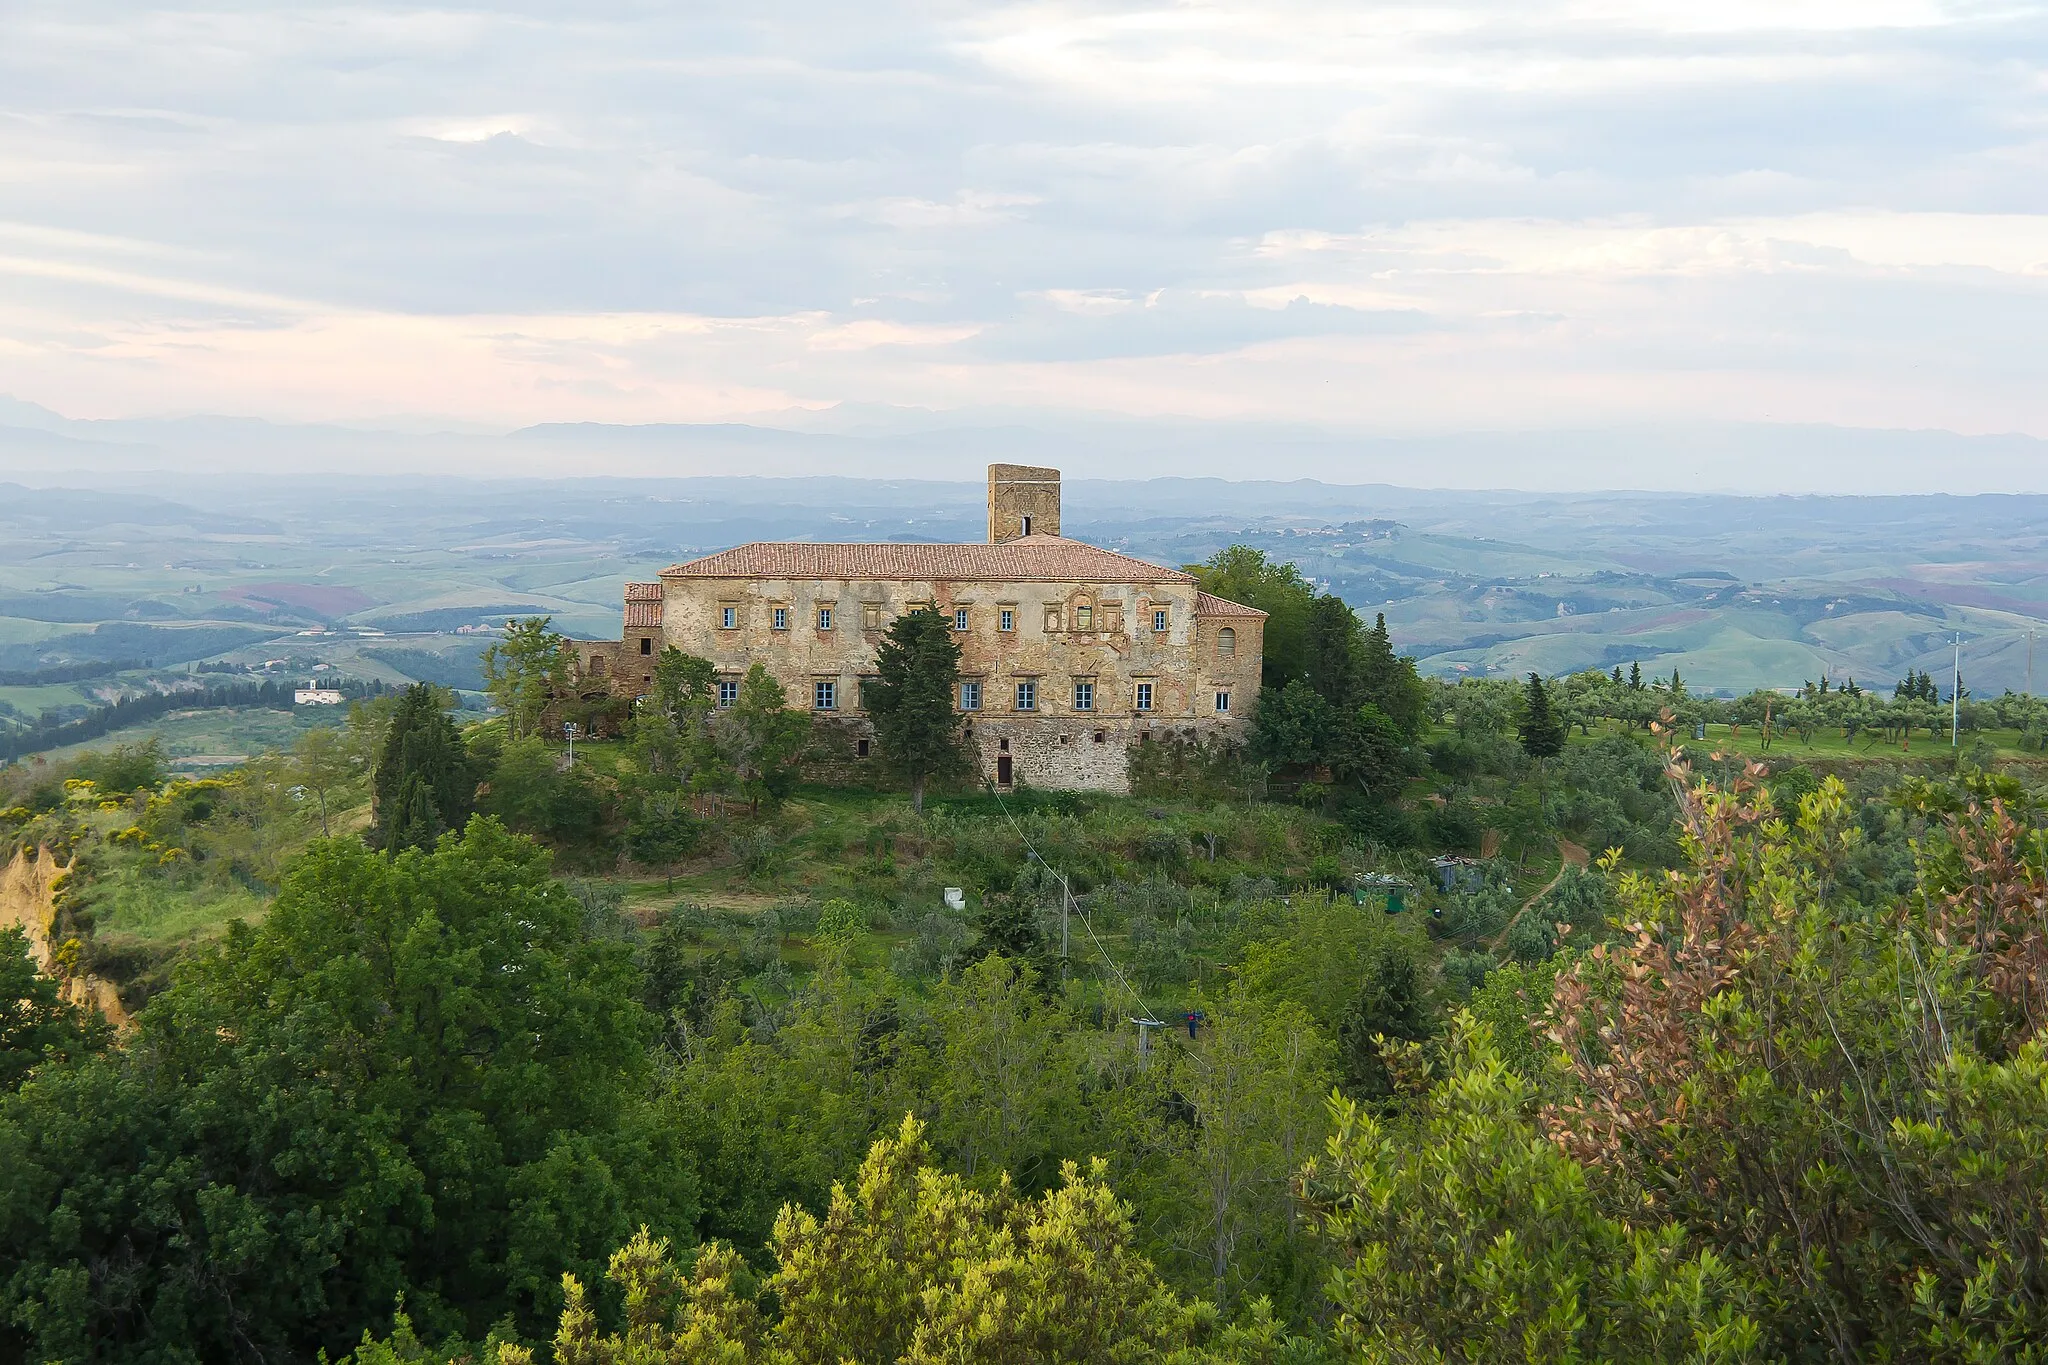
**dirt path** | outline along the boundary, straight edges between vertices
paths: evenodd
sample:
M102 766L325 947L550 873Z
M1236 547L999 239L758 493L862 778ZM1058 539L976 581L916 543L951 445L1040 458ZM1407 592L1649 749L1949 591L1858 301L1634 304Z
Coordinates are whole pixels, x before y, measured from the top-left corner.
M1586 868L1591 861L1587 849L1559 836L1556 843L1560 857L1560 866L1554 877L1520 906L1503 929L1489 945L1489 951L1497 953L1523 914L1555 889L1569 868Z

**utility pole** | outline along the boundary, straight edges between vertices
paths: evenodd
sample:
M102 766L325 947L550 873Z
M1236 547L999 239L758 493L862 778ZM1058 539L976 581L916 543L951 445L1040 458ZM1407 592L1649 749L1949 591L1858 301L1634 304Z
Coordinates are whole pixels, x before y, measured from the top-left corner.
M1959 735L1960 674L1959 669L1960 647L1960 632L1957 632L1954 644L1954 658L1952 676L1952 749L1957 748Z

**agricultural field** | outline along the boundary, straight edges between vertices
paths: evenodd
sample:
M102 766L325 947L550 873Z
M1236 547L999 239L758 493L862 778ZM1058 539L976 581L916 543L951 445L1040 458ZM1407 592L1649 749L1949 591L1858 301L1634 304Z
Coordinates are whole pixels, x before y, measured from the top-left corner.
M547 615L564 634L598 639L617 632L621 586L678 560L748 539L977 539L982 533L979 485L822 479L500 481L199 477L153 484L143 475L120 494L11 487L0 507L0 727L81 713L116 696L239 679L350 678L393 685L426 680L476 695L479 654L508 616ZM1384 612L1397 647L1433 676L1515 677L1637 664L1660 677L1678 668L1696 693L1725 695L1827 679L1884 690L1910 669L1945 675L1952 637L1963 635L1963 673L1975 696L2029 686L2032 643L2048 612L2048 499L1542 497L1310 485L1073 482L1068 485L1068 533L1164 563L1195 563L1234 543L1286 560L1369 616ZM107 671L88 680L40 681L50 668L99 662Z

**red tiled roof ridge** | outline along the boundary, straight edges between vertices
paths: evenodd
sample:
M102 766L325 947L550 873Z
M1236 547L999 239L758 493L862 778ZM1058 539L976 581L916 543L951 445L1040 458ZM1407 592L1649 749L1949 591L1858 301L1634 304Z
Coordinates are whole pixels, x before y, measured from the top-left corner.
M751 542L663 569L661 577L829 579L877 579L1019 581L1066 580L1153 583L1192 583L1192 575L1073 539L1047 534L1035 534L1000 543L854 542Z
M1196 614L1202 616L1232 616L1263 619L1269 614L1260 609L1233 602L1205 591L1197 591Z

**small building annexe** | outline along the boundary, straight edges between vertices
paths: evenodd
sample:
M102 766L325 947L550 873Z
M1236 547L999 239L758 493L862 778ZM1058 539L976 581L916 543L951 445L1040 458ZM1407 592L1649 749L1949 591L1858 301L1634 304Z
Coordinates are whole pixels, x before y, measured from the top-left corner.
M654 583L628 583L621 642L575 642L579 672L627 696L649 689L654 658L670 644L717 667L720 705L730 705L749 666L763 664L797 705L844 729L853 753L866 757L872 733L862 715L861 692L887 625L900 614L930 606L948 620L962 652L954 700L985 778L1002 786L1120 790L1128 786L1128 748L1166 732L1194 738L1238 732L1257 698L1265 613L1201 592L1192 576L1060 535L1060 473L1053 469L990 465L986 544L752 543L672 566Z

